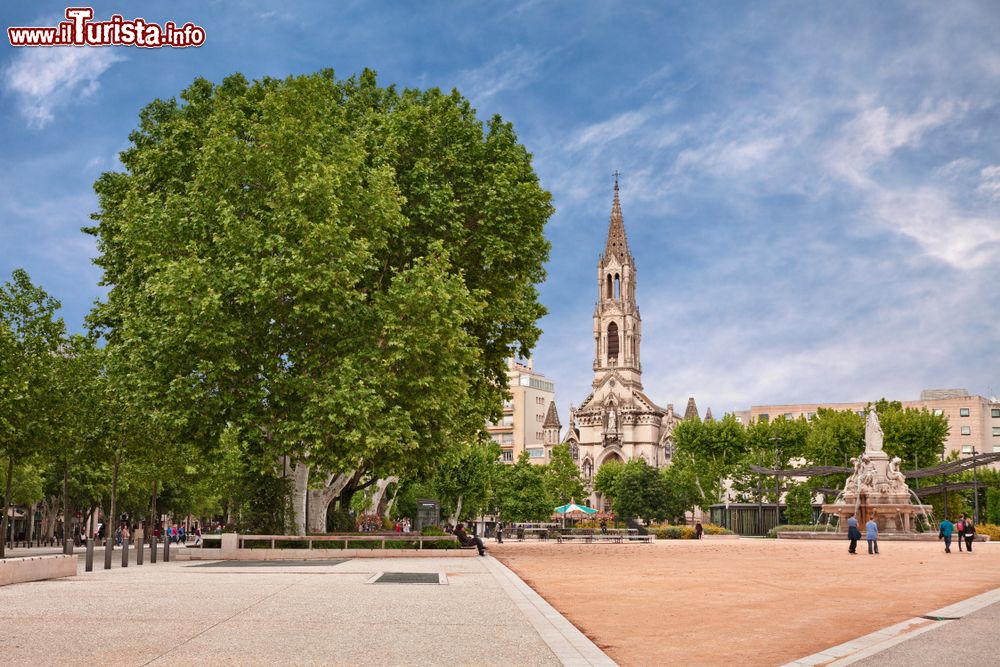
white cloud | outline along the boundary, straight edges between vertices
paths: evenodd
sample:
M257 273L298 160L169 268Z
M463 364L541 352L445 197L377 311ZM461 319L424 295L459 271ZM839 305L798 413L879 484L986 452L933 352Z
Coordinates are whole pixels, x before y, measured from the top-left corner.
M464 95L480 104L498 94L504 91L519 89L537 78L540 69L546 60L551 56L552 52L544 53L516 46L500 53L486 63L476 68L463 70L459 73L460 89Z
M826 155L827 164L833 172L856 186L867 187L872 185L871 171L901 149L918 147L926 133L956 120L961 114L962 106L946 100L935 104L925 100L917 111L910 114L902 113L893 114L885 105L875 105L871 99L860 101L860 109L853 118L843 126L839 138Z
M983 168L980 172L981 181L976 191L995 201L1000 202L1000 165L992 165Z
M124 59L113 48L79 47L55 47L51 48L31 48L22 50L4 71L3 80L5 89L17 97L20 111L31 127L43 127L52 121L56 110L72 103L76 100L94 95L99 88L99 77L114 63Z

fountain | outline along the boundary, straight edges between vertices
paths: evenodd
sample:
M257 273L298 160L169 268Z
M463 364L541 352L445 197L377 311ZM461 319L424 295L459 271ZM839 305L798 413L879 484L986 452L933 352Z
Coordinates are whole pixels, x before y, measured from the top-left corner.
M843 491L833 503L823 505L823 512L840 518L838 532L846 532L847 520L851 514L855 515L862 530L868 519L873 516L879 528L880 538L914 539L918 534L916 527L916 517L922 514L930 526L930 505L911 504L911 495L916 498L905 482L905 477L900 469L901 460L897 457L891 457L883 451L883 433L874 407L868 414L865 431L865 452L859 457L852 459L854 470L847 480Z

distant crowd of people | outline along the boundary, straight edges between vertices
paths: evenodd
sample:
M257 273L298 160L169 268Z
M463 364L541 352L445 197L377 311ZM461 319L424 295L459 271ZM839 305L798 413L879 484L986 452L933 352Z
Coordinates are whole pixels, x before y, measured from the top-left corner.
M962 551L962 545L964 540L967 552L971 553L976 534L975 522L968 515L963 513L957 523L953 523L947 515L939 525L938 540L943 540L945 553L951 553L951 547L953 536L957 534L959 551ZM869 555L879 555L878 539L879 531L875 513L872 513L865 525L865 538L867 542ZM849 545L847 553L856 554L857 543L861 538L859 523L855 515L851 514L847 520Z

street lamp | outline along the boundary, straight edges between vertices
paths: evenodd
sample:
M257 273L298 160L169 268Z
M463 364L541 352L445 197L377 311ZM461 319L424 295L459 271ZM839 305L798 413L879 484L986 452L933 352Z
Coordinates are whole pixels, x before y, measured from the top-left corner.
M774 445L774 465L776 481L775 482L775 495L774 499L775 505L775 524L776 532L780 524L780 488L781 476L779 475L778 468L779 463L778 458L778 446ZM781 441L781 436L772 436L769 441L780 443Z
M972 453L974 480L974 524L979 524L979 505L978 490L977 467L977 462L976 458L978 453L973 445Z

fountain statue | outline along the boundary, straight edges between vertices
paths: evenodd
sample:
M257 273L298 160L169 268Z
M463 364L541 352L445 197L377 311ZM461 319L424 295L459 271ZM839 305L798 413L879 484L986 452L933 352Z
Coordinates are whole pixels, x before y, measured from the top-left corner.
M876 410L872 408L867 415L865 430L865 451L861 456L851 460L853 471L846 481L843 491L833 503L823 505L823 513L840 517L839 531L846 531L847 520L853 513L862 526L873 515L881 533L890 534L915 534L915 520L918 515L922 515L929 520L930 506L910 502L916 497L906 484L899 457L891 457L883 451L883 433Z

